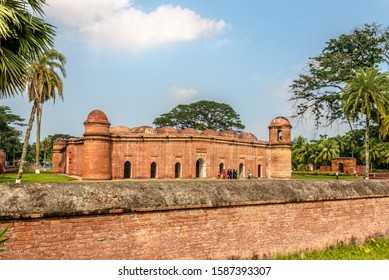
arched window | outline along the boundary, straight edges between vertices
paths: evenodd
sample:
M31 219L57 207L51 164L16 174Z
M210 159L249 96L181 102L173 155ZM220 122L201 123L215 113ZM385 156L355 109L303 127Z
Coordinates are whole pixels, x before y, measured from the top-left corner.
M277 137L278 141L282 141L282 130L280 129L279 128L278 132L277 136L278 135Z
M150 172L150 178L155 178L159 177L157 175L158 172L157 165L154 161L151 165Z
M201 158L196 161L196 178L205 178L206 176L206 164L204 159Z
M126 161L124 165L124 179L132 178L131 177L131 162L127 161Z
M260 163L258 166L258 178L262 178L262 167Z
M178 161L175 165L175 178L181 178L182 174L181 167L181 163L179 162Z

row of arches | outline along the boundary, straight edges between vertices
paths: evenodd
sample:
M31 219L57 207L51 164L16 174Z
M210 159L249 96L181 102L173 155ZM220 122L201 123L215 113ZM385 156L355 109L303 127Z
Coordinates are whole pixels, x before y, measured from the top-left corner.
M204 159L201 158L196 161L196 178L206 178L206 163ZM130 161L126 161L124 165L124 179L128 179L132 178L132 165ZM158 166L156 162L152 162L150 166L150 178L155 179L153 178L158 178ZM175 165L174 170L175 178L182 178L182 165L179 161ZM246 173L244 164L240 162L239 169L240 178L244 178ZM259 178L263 177L262 176L262 167L259 163L257 173ZM219 173L221 174L225 168L225 164L220 162L219 169Z

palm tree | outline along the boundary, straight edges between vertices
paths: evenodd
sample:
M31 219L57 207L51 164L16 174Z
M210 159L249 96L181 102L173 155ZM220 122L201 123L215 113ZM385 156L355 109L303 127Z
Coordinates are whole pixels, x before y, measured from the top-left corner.
M47 137L42 141L42 147L44 150L44 160L43 158L44 165L45 167L47 156L47 150L51 147L52 143L51 138Z
M33 103L32 109L30 115L30 120L26 132L25 140L23 146L21 162L16 182L19 184L23 173L24 161L27 151L28 142L35 114L36 114L36 173L39 173L40 134L40 128L43 105L44 102L50 99L55 100L56 94L63 100L63 84L59 74L55 71L59 69L63 76L67 76L64 67L66 60L62 54L55 50L52 49L41 54L39 58L30 65L27 77L28 83L28 93L30 101Z
M358 141L357 140L355 131L348 131L345 136L342 137L346 147L351 151L351 157L354 157L354 150L357 145L358 145Z
M55 101L56 94L63 100L63 84L59 74L55 71L59 69L63 76L66 77L66 72L64 66L66 62L66 58L56 50L52 49L43 53L38 59L38 60L31 65L28 75L28 93L30 101L36 103L36 173L39 173L40 138L40 132L43 104L46 100L52 99Z
M365 178L369 178L369 133L370 121L375 114L379 118L386 117L389 106L389 78L387 73L381 73L377 68L372 67L370 68L357 70L353 76L351 76L344 89L342 95L342 106L346 117L350 120L354 120L358 119L360 115L364 115L366 120L365 135Z
M298 167L306 163L306 158L305 153L306 145L308 144L307 139L306 140L303 136L299 136L293 140L292 145L292 158L293 166L297 168Z
M37 57L39 54L53 46L53 38L55 34L53 26L47 23L42 19L31 14L30 11L41 16L43 15L43 6L46 0L8 0L6 1L0 1L0 98L9 97L13 96L17 93L25 91L25 87L28 62Z
M330 139L326 139L322 141L321 141L318 146L318 150L319 152L316 158L316 162L321 163L325 163L328 165L330 161L334 158L339 157L340 152L338 142L335 140Z

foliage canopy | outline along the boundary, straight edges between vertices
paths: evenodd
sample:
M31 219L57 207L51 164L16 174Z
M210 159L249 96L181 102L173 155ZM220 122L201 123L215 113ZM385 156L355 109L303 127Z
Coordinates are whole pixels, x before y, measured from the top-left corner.
M330 39L320 55L309 59L307 63L307 70L294 80L290 88L293 95L289 100L295 102L294 118L302 118L314 116L315 126L325 125L329 125L339 120L346 121L346 119L340 102L342 90L348 81L351 75L358 69L363 69L384 64L389 65L389 29L376 24L366 24L362 27L356 28L349 34L343 34L335 39Z
M43 16L43 6L46 0L0 0L0 97L9 97L14 95L19 92L23 92L25 88L27 69L29 62L38 56L42 52L49 49L53 46L53 38L55 34L54 27L38 16Z
M189 104L181 104L172 109L170 112L163 114L152 122L158 127L171 126L179 129L192 128L200 130L212 129L218 131L233 130L231 131L241 132L245 127L241 122L240 117L229 104L219 103L212 101L203 100Z

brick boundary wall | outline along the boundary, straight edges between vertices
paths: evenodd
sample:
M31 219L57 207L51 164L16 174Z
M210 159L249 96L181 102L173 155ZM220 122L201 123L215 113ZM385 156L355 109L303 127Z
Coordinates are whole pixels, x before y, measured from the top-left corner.
M302 249L318 249L344 241L356 240L362 242L372 235L389 235L389 181L335 181L261 180L230 181L226 180L198 181L192 182L178 181L77 183L55 184L0 184L0 227L9 227L6 236L12 239L4 245L10 249L0 254L0 259L222 259L258 257L266 258L277 253L287 253Z

